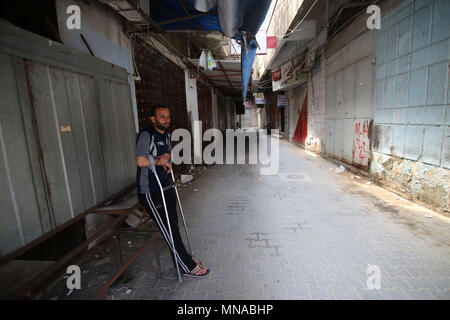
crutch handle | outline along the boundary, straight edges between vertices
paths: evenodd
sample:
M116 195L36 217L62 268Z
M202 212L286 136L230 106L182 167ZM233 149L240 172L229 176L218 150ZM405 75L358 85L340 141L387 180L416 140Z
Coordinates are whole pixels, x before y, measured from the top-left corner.
M156 174L156 169L154 161L154 158L153 157L149 155L148 158L150 162L150 166L151 170L155 172Z

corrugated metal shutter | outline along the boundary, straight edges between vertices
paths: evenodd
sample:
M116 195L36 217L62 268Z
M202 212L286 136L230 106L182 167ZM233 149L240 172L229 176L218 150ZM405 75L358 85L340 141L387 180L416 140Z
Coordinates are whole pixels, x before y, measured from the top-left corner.
M1 105L0 112L0 190L1 216L0 233L0 255L3 256L28 243L127 186L135 181L135 134L130 91L126 70L48 40L0 21L0 74L2 86L0 86Z

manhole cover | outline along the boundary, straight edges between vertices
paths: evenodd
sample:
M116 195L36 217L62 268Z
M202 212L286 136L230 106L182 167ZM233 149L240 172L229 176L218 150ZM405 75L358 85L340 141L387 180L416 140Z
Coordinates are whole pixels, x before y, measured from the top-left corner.
M287 175L286 178L289 179L298 180L303 179L303 176L298 174L290 174L292 175Z

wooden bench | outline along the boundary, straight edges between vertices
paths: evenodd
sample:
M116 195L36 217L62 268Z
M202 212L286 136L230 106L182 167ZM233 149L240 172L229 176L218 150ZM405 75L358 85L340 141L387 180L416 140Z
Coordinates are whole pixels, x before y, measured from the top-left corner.
M58 279L65 275L68 266L81 263L89 254L88 246L95 242L101 242L110 237L111 232L133 232L138 231L128 228L124 231L119 226L129 214L142 207L137 197L134 183L121 191L89 209L72 219L45 234L23 247L0 259L0 299L32 299ZM94 234L56 261L19 260L18 258L40 244L63 231L90 214L107 214L115 217ZM113 277L93 298L98 299L106 290L149 245L153 244L157 261L158 270L161 275L159 256L158 238L159 232L157 232L146 243Z

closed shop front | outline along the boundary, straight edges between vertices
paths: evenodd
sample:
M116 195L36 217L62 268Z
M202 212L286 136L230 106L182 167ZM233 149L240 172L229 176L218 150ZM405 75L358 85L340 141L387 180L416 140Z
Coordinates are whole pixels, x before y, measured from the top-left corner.
M369 31L364 33L333 55L328 57L327 61L325 139L324 151L327 155L354 165L361 168L368 169L370 154L370 143L373 114L373 99L374 77L375 34Z

